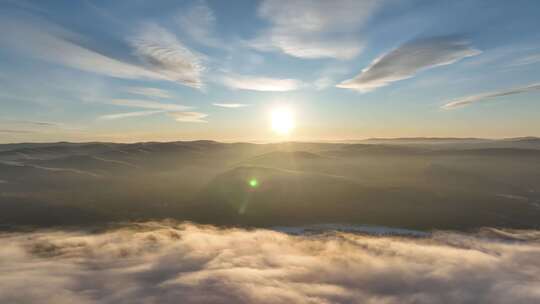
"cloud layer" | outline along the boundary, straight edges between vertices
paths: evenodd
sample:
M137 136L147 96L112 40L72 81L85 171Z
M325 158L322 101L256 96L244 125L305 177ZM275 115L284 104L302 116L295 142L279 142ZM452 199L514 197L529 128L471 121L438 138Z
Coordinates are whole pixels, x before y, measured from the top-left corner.
M24 130L6 129L0 129L0 133L5 133L20 134L33 133L36 131L28 130Z
M146 111L126 112L122 113L108 114L102 115L98 117L99 119L108 120L113 120L126 118L139 117L149 116L155 114L163 113L165 111L159 110L150 110Z
M127 93L144 96L154 98L170 98L171 96L168 91L156 88L146 87L129 87L125 89Z
M291 91L299 89L303 82L293 79L284 79L264 77L235 75L231 74L222 78L224 84L230 88L235 89L258 91L265 91L280 92Z
M440 108L448 110L470 105L474 103L489 101L494 98L499 97L519 94L533 91L540 90L540 83L538 83L520 87L519 87L502 91L492 92L469 96L460 98L456 100L447 103Z
M251 42L251 46L261 50L278 50L288 55L305 59L326 58L350 59L356 56L363 48L363 44L356 33L360 26L366 22L368 18L376 7L377 2L370 0L344 0L332 1L316 0L302 1L266 0L261 3L258 13L260 17L270 22L271 27L259 37Z
M422 70L430 69L439 66L451 64L464 58L477 55L481 52L473 48L467 41L453 37L436 37L407 43L377 58L357 76L351 79L341 82L337 87L355 90L362 92L368 92L387 85L393 82L410 78Z
M200 77L203 69L200 58L183 45L174 35L165 29L155 24L146 24L134 38L130 40L131 45L135 48L135 52L146 64L149 69L159 74L172 81L175 81L191 87L200 88L202 84Z
M214 106L226 108L238 108L250 106L248 104L234 103L213 103Z
M200 0L186 10L181 12L178 16L177 20L181 30L187 34L192 39L198 43L206 46L223 48L226 45L216 37L214 33L216 29L216 18L212 10L208 6L205 1Z
M113 105L146 109L150 110L108 114L100 116L98 119L111 120L136 117L140 117L163 113L164 113L173 118L179 122L207 122L203 119L208 116L207 114L198 112L184 111L191 108L186 106L172 103L165 103L147 100L129 99L113 99L107 102L108 103Z
M0 45L7 48L15 49L39 59L57 64L84 71L117 78L163 80L170 81L197 88L202 86L200 75L203 69L200 58L181 44L173 34L154 24L147 24L129 41L138 57L143 61L144 65L140 62L134 63L123 61L106 55L94 49L89 48L80 43L88 39L78 34L47 22L30 19L22 21L7 17L0 22Z
M176 121L181 122L199 122L203 123L208 121L204 120L204 118L208 116L208 114L197 112L193 112L180 111L176 112L169 112L168 115L174 118Z
M0 44L8 48L14 48L37 58L50 62L89 72L95 73L112 77L132 79L144 78L151 79L164 79L161 75L152 72L138 66L111 58L77 44L73 40L82 40L77 35L60 28L47 23L38 24L34 24L30 21L24 23L7 18L0 23Z
M2 233L0 237L0 303L78 303L82 304L113 303L178 303L179 299L184 303L408 303L537 303L540 299L540 248L538 231L507 231L487 230L475 235L441 232L426 237L376 236L348 233L328 233L294 236L268 230L223 229L185 224L146 223L122 228L98 232L70 231L41 231L26 233Z
M184 110L189 109L189 107L182 105L171 103L165 103L154 101L147 100L129 99L111 99L108 103L119 106L134 107L141 108L158 110L167 111L180 111Z

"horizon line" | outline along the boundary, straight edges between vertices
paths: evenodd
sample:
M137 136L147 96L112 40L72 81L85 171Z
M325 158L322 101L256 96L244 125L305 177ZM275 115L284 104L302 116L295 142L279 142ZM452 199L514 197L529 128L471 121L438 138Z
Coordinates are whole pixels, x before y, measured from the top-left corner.
M494 141L517 140L536 139L540 140L540 137L536 136L517 136L515 137L371 137L360 139L331 139L309 140L287 140L279 141L249 140L226 140L204 139L190 139L168 140L163 141L159 140L135 141L102 141L98 140L94 141L38 141L10 142L0 143L0 145L33 144L78 144L91 143L114 144L130 144L153 143L195 142L201 142L205 141L210 142L232 144L244 143L253 144L266 144L289 143L343 143L365 141L380 141L427 140L435 141L438 140L445 140L449 141L454 140L461 140L466 141L475 140Z

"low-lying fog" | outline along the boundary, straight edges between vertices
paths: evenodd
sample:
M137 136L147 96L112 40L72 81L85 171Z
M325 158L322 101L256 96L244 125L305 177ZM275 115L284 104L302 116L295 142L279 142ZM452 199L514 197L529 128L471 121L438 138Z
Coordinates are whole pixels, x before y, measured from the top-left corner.
M174 222L149 222L106 229L80 230L41 230L22 232L3 232L0 238L0 303L201 303L506 303L540 303L540 232L533 230L506 230L484 229L472 234L452 232L413 233L409 231L366 229L364 231L391 233L385 236L354 232L318 231L291 229L301 234L288 234L275 230L258 229L254 230L221 228Z

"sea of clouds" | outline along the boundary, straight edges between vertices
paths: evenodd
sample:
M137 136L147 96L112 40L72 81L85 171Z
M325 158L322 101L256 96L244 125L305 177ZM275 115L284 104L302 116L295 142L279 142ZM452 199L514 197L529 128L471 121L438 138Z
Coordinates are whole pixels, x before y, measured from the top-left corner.
M540 231L509 231L487 229L471 234L452 232L433 232L428 234L392 233L374 235L360 232L324 231L293 233L274 230L230 229L171 222L153 222L90 230L45 230L0 233L0 303L161 303L475 303L540 303Z

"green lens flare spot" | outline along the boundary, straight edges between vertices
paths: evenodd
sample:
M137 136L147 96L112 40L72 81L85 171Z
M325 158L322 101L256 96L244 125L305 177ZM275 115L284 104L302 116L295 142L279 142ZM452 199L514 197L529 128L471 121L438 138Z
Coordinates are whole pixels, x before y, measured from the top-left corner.
M250 187L254 188L258 186L259 183L257 179L250 179L249 182Z

